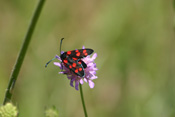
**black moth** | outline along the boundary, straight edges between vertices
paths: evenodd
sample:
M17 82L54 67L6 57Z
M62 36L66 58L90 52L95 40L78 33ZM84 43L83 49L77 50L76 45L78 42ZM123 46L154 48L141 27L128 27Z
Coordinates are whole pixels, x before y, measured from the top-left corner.
M60 57L62 61L62 62L65 66L66 67L71 71L78 76L83 77L84 77L85 73L84 74L84 70L87 66L86 63L84 63L81 59L87 56L92 54L94 51L93 49L85 48L86 49L81 49L73 50L65 52L64 53L60 55ZM45 67L47 67L47 66L51 61L55 59L54 57L52 60L51 60L47 63L46 63ZM62 40L65 38L62 38L60 44L60 54L61 52L61 48Z

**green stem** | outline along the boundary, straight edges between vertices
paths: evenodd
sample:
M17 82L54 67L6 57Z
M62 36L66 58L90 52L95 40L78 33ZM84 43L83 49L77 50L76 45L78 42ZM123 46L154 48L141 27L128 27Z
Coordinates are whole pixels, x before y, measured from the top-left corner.
M5 104L11 100L12 94L13 88L14 90L15 83L17 79L19 72L25 56L27 49L33 33L38 20L40 14L45 1L46 0L40 0L33 15L33 18L32 19L29 27L25 37L21 48L17 59L14 67L11 74L10 79L6 92L3 104L5 105Z
M88 117L85 104L83 94L82 86L83 85L79 84L80 90L80 92L82 103L85 116L86 117Z

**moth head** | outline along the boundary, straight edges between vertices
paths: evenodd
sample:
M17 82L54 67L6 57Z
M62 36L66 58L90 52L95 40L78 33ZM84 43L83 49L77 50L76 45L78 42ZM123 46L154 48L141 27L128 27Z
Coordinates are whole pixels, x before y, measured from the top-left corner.
M61 57L60 57L62 60L66 58L67 57L66 53L61 54Z

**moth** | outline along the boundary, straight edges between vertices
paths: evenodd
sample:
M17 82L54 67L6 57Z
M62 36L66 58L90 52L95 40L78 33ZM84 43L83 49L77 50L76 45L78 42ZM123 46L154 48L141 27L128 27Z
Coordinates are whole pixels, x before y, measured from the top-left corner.
M73 50L65 52L61 54L61 50L62 40L65 38L62 38L60 44L60 57L62 61L62 62L66 68L70 69L70 71L71 71L76 75L82 77L86 76L85 75L84 69L87 67L86 63L81 60L83 58L87 56L92 54L94 51L94 50L89 48L81 49ZM53 59L46 63L45 67L47 67L47 66L51 61L55 59L54 57Z

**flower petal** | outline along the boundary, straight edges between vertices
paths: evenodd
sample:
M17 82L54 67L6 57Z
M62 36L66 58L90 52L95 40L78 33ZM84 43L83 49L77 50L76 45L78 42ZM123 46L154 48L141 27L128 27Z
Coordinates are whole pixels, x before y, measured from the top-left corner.
M93 63L90 63L86 66L89 67L90 67L94 65Z
M81 80L80 78L80 84L83 84L84 83L82 78Z
M75 89L78 90L80 89L78 88L79 86L79 81L77 79L75 82Z
M96 74L96 71L89 71L91 75L92 74Z
M97 53L94 53L91 59L95 60L97 56Z
M93 83L90 79L89 81L89 84L90 88L94 88L95 85L94 82Z
M61 63L57 62L54 62L54 65L61 67Z
M55 58L59 59L61 58L57 55L56 54Z
M61 54L65 53L63 52L65 51L61 51Z
M58 73L60 74L65 74L63 71L61 72Z
M70 83L71 86L74 87L73 82L75 80L71 80Z
M93 76L92 78L91 76L91 80L92 80L99 78L97 76Z
M84 81L87 82L87 80L88 79L84 78Z

